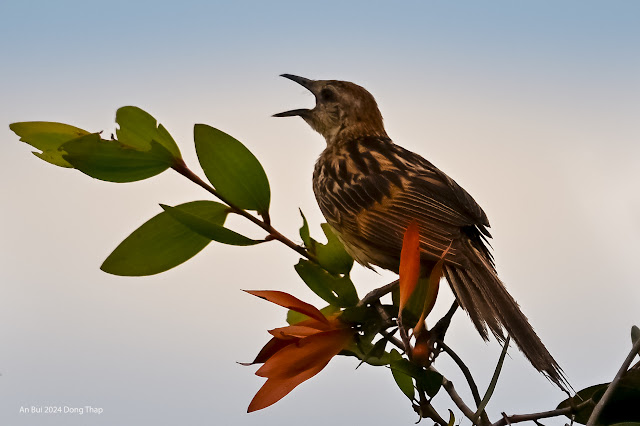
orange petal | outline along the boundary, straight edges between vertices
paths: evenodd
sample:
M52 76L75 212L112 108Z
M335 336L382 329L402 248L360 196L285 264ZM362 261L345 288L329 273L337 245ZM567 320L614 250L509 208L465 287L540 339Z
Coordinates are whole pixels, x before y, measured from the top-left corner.
M419 227L417 221L413 220L409 225L404 235L399 268L399 287L400 297L399 308L401 312L415 289L420 275L420 266Z
M285 379L294 377L307 370L314 368L319 365L325 365L332 357L336 355L353 340L353 331L350 329L339 329L325 332L321 332L302 339L295 343L287 346L281 349L265 362L263 366L258 369L255 374L259 376L277 379Z
M322 322L328 323L328 321L324 315L316 308L314 306L302 301L287 293L279 291L269 291L247 290L243 291L284 307L295 311Z
M440 280L443 275L443 267L444 259L450 250L452 242L443 253L431 271L428 281L427 294L426 292L424 307L420 318L414 330L414 334L419 334L424 325L424 321L435 305L439 289Z
M423 330L423 331L416 334L416 342L414 347L412 351L412 361L419 365L427 366L429 362L429 357L431 350L429 342L429 333Z
M325 317L326 322L321 322L315 319L310 318L293 324L291 325L308 327L316 329L322 331L328 331L334 329L341 328L345 325L334 317Z
M262 348L256 357L253 362L247 363L239 363L239 364L247 366L259 363L264 363L272 356L281 349L288 345L292 344L292 340L286 340L278 339L274 337Z
M323 364L318 364L309 369L301 372L295 376L284 379L277 379L269 378L256 394L249 405L247 412L251 412L265 408L273 404L281 399L285 396L301 383L316 375L328 364L329 359Z
M424 316L428 315L432 310L436 300L439 288L439 282L443 275L443 267L444 259L448 253L451 247L451 243L443 253L438 261L431 271L429 279L429 285L426 298L424 312Z
M268 331L270 334L279 339L288 340L307 337L322 331L315 328L307 326L295 325L277 328Z

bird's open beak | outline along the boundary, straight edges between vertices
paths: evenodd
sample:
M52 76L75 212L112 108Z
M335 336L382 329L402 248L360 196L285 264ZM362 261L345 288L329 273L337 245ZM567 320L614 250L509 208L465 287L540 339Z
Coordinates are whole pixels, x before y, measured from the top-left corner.
M313 88L315 81L302 77L289 74L282 74L281 76L291 80L299 84L315 94ZM304 116L308 115L311 111L310 109L296 109L274 114L273 117L275 117Z

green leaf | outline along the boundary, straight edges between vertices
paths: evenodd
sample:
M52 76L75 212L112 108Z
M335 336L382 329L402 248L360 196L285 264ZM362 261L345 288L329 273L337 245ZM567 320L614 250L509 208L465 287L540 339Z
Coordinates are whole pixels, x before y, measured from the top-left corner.
M329 304L340 307L348 307L355 306L359 301L356 290L352 282L348 276L334 276L316 264L302 258L294 267L296 271L310 289Z
M328 271L335 274L339 274L348 273L351 269L353 265L353 259L346 251L343 245L334 233L329 224L323 223L321 227L327 239L327 244L322 244L315 242L315 254L321 266Z
M632 344L635 344L640 338L640 328L634 325L631 330L631 336Z
M177 208L168 206L161 204L160 206L173 218L193 231L209 239L226 244L241 246L246 246L258 244L264 242L264 240L254 240L226 228L213 221L194 215Z
M387 342L384 338L377 341L375 345L366 337L359 336L356 342L343 350L340 355L353 356L357 358L361 361L356 367L357 370L363 363L366 363L375 366L382 366L390 364L390 355L384 350Z
M503 348L501 354L490 383L486 392L472 420L472 423L475 424L480 417L482 413L486 407L495 389L507 352L510 340L509 335L504 343Z
M102 140L99 134L93 133L64 143L60 148L63 153L63 158L76 169L96 179L113 182L130 182L142 180L156 175L164 171L172 165L174 160L170 152L165 147L153 141L147 151L140 151L125 145L115 140Z
M101 266L102 271L116 275L127 276L143 276L156 274L170 269L188 260L204 248L211 240L194 232L174 219L167 212L162 212L143 224L124 240L108 257ZM223 225L227 214L227 206L211 201L194 201L174 207L212 222Z
M385 337L381 337L374 345L369 344L370 348L368 350L364 351L361 360L366 363L371 365L378 366L386 365L390 363L390 355L386 351L386 346L389 340Z
M310 252L315 253L314 242L310 236L309 226L305 217L301 209L299 209L303 222L303 224L299 231L302 240L304 244L305 248L307 248Z
M415 380L418 389L424 390L428 396L433 397L437 394L443 383L443 376L437 372L429 370L426 370L422 367L412 363L408 360L402 357L398 358L400 354L394 355L395 348L391 353L391 365L392 371L400 372ZM413 399L413 395L409 398ZM406 383L407 388L408 391L408 386Z
M270 189L267 177L259 161L242 143L224 132L204 124L196 124L194 128L194 137L197 154L201 165L208 179L225 200L239 208L257 211L261 214L268 213L270 201Z
M400 390L413 402L415 395L415 390L412 377L410 372L410 362L402 357L402 356L397 350L393 349L390 353L390 365L393 377Z
M382 321L379 314L376 309L365 305L357 306L357 303L355 306L347 307L342 311L341 318L344 322L362 325L362 331L367 331L368 329L375 330L373 333L372 338L376 335L380 327Z
M35 155L43 160L55 165L68 168L73 167L62 156L63 152L59 151L59 147L63 144L73 139L83 136L88 135L88 131L67 124L52 122L34 122L19 122L10 124L10 129L20 137L20 140L43 152L33 152Z
M443 382L443 377L440 373L430 370L420 369L417 381L418 386L423 389L429 397L433 397L437 394L441 387Z
M405 326L410 328L416 325L421 315L424 306L424 302L428 291L429 283L429 278L424 276L419 279L415 289L409 299L403 310L403 316L402 321ZM399 306L399 289L397 286L391 293L394 306Z
M448 422L448 426L454 426L455 422L455 417L453 412L449 408L448 412L449 411L450 417Z
M640 410L637 409L640 405L640 370L632 369L625 373L615 389L609 401L601 413L596 425L600 426L607 425L612 425L618 423L640 423ZM577 412L575 418L576 423L586 424L587 423L596 404L604 394L609 385L608 383L591 386L580 391L572 398L567 399L561 402L557 408L562 408L578 405L585 401L591 399L593 402Z
M118 140L123 144L141 151L149 151L152 147L152 142L155 142L164 147L174 158L179 159L181 156L178 146L166 129L152 116L138 107L130 106L126 106L118 109L116 113L116 121L119 125L119 129L116 132Z
M600 397L607 388L608 384L600 384L585 388L578 392L574 397L566 399L557 406L558 409L579 405L585 401L590 400L596 393L601 392ZM575 422L582 424L586 424L596 403L594 400L593 404L587 404L587 406L575 413ZM570 415L566 416L571 419Z
M287 312L286 322L291 325L293 325L306 320L311 319L307 315L291 310ZM325 317L329 317L338 312L339 308L329 305L319 310Z

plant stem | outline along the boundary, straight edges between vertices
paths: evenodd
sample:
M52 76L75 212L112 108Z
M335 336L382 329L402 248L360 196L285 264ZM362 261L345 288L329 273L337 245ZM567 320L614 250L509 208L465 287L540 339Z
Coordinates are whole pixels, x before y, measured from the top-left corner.
M447 345L443 342L439 342L439 346L448 354L460 369L465 377L468 383L473 397L477 408L481 401L478 388L473 378L469 369L459 356Z
M182 160L179 160L171 167L177 172L206 190L224 203L228 205L231 211L246 218L266 231L272 239L278 240L304 257L316 263L318 263L316 258L303 247L290 240L278 231L271 225L268 213L262 214L265 220L261 220L243 209L236 206L219 193L215 188L205 182L198 176L190 170Z
M365 306L373 302L378 300L382 297L391 292L398 286L400 280L396 280L379 288L373 290L368 293L358 304L358 306Z
M419 415L423 418L429 418L433 420L437 425L445 426L449 423L444 420L430 403L426 397L423 391L418 394L420 394L420 401L417 407L419 411Z
M475 412L470 409L464 402L460 396L457 392L452 382L447 379L443 377L443 381L442 385L445 390L449 395L451 399L455 404L462 412L468 419L473 419L475 416Z
M492 424L491 426L505 426L513 423L517 423L527 421L535 421L540 419L561 416L563 415L568 416L584 408L593 403L594 402L590 399L574 407L571 406L544 412L519 415L506 416L503 412L503 418Z

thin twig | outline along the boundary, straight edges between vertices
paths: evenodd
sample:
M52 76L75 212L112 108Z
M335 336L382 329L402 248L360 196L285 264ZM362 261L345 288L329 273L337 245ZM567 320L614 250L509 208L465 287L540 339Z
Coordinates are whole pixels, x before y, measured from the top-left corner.
M471 408L467 406L455 389L453 383L447 379L443 377L443 381L442 385L445 390L449 395L452 400L455 404L462 412L468 419L472 419L475 415L475 412Z
M399 280L396 280L379 288L373 290L366 295L358 304L358 306L365 306L379 299L389 293L393 291L399 284Z
M229 206L231 211L244 217L268 232L270 239L278 240L298 253L302 256L316 263L318 263L316 258L303 247L290 240L278 231L270 224L270 220L267 212L262 215L265 220L261 220L248 212L236 206L228 200L210 185L205 182L188 168L184 162L181 160L172 166L174 170L193 182L200 186Z
M496 367L490 383L484 396L482 401L479 406L473 419L472 418L472 423L476 423L476 419L480 418L493 394L500 374L502 369L505 357L506 356L510 340L510 336L507 336L506 340L504 343L503 349Z
M418 406L419 412L418 414L423 418L429 418L433 420L437 424L441 426L447 426L448 422L444 420L430 403L424 394L424 392L420 392L420 402Z
M390 316L385 310L379 301L372 304L375 308L378 313L385 324L389 324L388 327L391 327L392 325L396 325L395 323Z
M390 333L385 330L381 330L380 333L383 336L390 342L400 349L404 351L404 345L402 341L394 336Z
M506 416L494 423L490 426L505 426L509 424L527 421L533 421L546 418L561 416L568 416L594 403L590 398L589 400L572 407L570 406L559 409L552 410L544 412L535 413L518 415Z
M626 372L634 358L640 351L640 338L634 344L630 352L627 356L614 379L610 384L592 412L586 426L593 426L596 422L604 407L611 397L615 389Z
M459 356L447 345L443 342L439 342L439 346L449 355L459 368L462 372L469 385L475 403L477 408L479 406L481 401L478 388L475 382L469 369Z
M397 320L397 324L399 328L400 335L403 343L405 352L410 360L412 359L412 349L409 336L406 328L403 326L401 317L400 314Z

